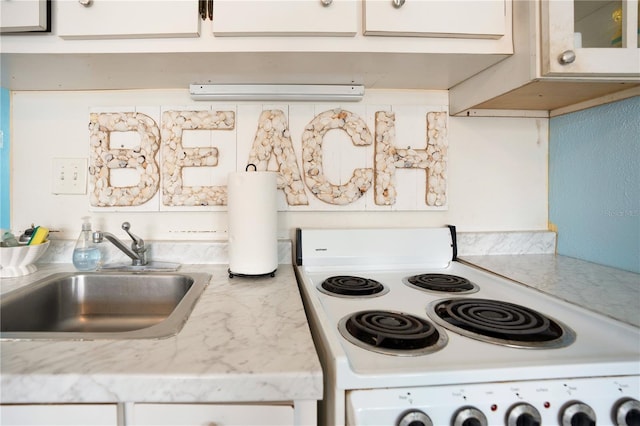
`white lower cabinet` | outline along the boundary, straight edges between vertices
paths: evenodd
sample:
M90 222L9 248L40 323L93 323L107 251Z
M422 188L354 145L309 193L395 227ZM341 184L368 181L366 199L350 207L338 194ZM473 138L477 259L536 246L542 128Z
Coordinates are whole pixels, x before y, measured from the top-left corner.
M0 425L5 426L214 426L238 426L242 425L263 426L316 425L316 401L299 401L294 408L294 403L226 403L222 404L208 403L193 404L149 403L93 404L0 404Z
M232 425L275 426L294 425L294 409L293 404L271 404L265 403L263 404L134 404L132 420L132 426L207 426L212 425L219 426Z
M0 424L4 426L24 426L28 425L35 426L118 426L118 409L116 404L17 404L15 405L0 405Z

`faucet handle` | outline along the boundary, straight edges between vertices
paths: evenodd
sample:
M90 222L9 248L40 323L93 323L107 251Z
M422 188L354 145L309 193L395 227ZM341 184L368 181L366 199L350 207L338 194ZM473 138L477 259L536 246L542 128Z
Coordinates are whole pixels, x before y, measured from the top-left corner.
M134 252L144 251L144 240L141 238L129 232L130 227L130 223L128 222L123 222L121 227L130 237L133 241L132 246L132 250L133 248Z

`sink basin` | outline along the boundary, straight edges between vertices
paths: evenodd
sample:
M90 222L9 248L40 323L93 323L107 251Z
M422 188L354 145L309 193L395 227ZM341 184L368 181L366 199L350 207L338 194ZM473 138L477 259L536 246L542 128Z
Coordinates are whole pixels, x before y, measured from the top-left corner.
M27 286L2 295L0 302L0 339L6 340L27 339L59 340L64 339L78 340L160 338L172 336L179 332L212 276L204 273L122 273L98 272L94 273L63 273L55 274Z

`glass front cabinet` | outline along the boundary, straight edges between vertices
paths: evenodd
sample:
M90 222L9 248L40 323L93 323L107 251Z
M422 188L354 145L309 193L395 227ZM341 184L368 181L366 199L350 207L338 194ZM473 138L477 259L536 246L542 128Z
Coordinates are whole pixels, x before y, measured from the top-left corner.
M543 76L625 77L640 76L640 51L639 30L640 14L637 0L576 0L572 1L562 0L542 0L541 5L541 20L542 28L541 51L542 55L541 72Z

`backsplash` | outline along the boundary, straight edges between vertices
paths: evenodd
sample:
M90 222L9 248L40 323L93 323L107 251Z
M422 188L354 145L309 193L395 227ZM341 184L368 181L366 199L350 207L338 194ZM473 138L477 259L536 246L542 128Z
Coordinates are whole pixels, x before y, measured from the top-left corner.
M488 255L555 254L556 234L548 231L501 232L457 233L458 256ZM190 241L184 242L150 241L149 246L149 256L155 260L178 262L185 264L229 264L228 242L200 242ZM53 240L50 247L39 261L41 263L68 263L76 241ZM131 261L121 251L111 244L104 244L100 246L105 264ZM291 264L293 260L293 249L291 240L278 240L278 264Z
M283 108L260 111L253 139L238 137L236 123L254 115L254 108L234 105L227 108L176 109L169 107L147 107L115 112L99 112L100 108L92 108L89 123L90 160L89 165L90 204L92 208L115 207L122 209L143 206L144 211L161 211L168 207L181 207L186 211L227 205L226 175L230 172L245 170L251 164L258 171L276 171L281 200L278 210L287 210L295 205L299 211L335 209L351 206L359 210L374 210L382 205L395 210L441 210L447 208L447 172L448 150L446 105L416 109L408 127L402 116L398 117L399 125L407 127L404 134L413 136L408 140L396 138L396 112L369 105L322 110L319 104L311 111L308 106L288 105ZM399 181L398 175L405 168L419 171ZM304 127L299 139L291 134L290 127ZM196 171L191 183L186 183L185 174ZM334 150L324 149L325 141L334 145ZM373 124L373 130L362 117L362 112ZM400 193L406 202L396 203ZM336 144L350 145L350 150ZM133 172L124 177L122 172Z

